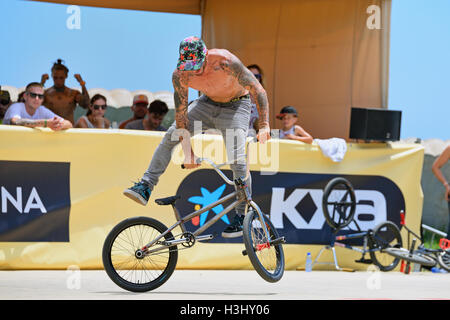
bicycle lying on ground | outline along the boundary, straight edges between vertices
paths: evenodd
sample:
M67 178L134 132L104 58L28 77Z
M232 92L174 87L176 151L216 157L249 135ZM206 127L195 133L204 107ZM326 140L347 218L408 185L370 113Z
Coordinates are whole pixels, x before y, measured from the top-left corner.
M331 240L331 244L322 249L312 265L316 263L324 249L332 249L334 258L336 269L342 270L338 265L334 246L344 247L361 253L363 257L355 262L370 264L373 263L383 271L389 271L394 269L398 264L400 259L391 255L387 250L391 248L402 248L402 239L399 229L394 223L387 221L380 223L372 230L362 231L354 217L357 203L353 186L348 180L342 177L338 177L331 180L325 187L322 202L322 206L325 219L329 226L333 228L334 232ZM363 248L361 249L338 241L357 239L358 238L363 238ZM352 221L356 227L356 233L351 233L344 235L337 235L344 227L349 226ZM370 255L370 259L364 258L367 253Z
M250 173L249 168L245 178L240 177L232 181L219 169L230 162L217 165L207 158L200 158L197 163L208 162L227 184L235 186L235 191L204 207L183 217L182 218L175 205L180 196L173 196L154 200L158 205L172 205L176 220L175 224L168 228L158 220L148 217L137 217L126 219L115 226L108 235L104 243L102 254L103 264L106 272L113 282L124 289L135 292L143 292L156 289L167 281L175 270L178 258L178 252L180 244L185 249L193 247L197 241L211 240L214 235L202 235L203 232L244 201L246 205L246 212L243 224L243 241L246 249L241 254L247 255L258 274L265 280L269 282L276 282L282 278L285 266L284 253L282 245L285 241L284 237L280 237L276 229L269 219L252 199L245 183ZM193 232L187 231L184 224L205 212L232 199L236 199L213 218ZM176 227L181 227L181 233L176 235L172 233ZM251 141L247 141L247 150Z
M409 263L415 263L425 267L433 267L437 265L448 272L450 272L450 242L446 239L442 238L440 242L440 248L436 249L426 248L421 237L408 228L405 223L405 217L404 212L400 212L401 224L408 232L408 239L407 243L409 249L403 248L389 248L388 250L389 254L409 262L407 263L405 273L409 273ZM416 250L415 248L416 242L418 239L420 243ZM410 241L411 234L415 237Z

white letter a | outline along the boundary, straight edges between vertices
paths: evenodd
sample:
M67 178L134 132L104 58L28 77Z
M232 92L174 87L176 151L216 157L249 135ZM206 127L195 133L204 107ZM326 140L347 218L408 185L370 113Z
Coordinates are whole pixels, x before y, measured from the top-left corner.
M47 211L42 202L39 196L35 187L34 186L27 201L26 205L24 209L24 213L29 213L30 209L40 209L42 213L47 213Z

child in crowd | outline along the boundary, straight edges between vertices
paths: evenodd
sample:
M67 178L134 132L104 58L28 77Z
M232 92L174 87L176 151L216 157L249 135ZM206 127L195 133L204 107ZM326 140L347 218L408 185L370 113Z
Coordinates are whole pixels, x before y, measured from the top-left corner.
M280 113L276 117L282 121L282 129L280 130L280 134L279 139L288 139L300 141L310 144L313 142L313 137L300 126L296 124L298 117L297 112L295 108L291 106L286 106L281 109Z

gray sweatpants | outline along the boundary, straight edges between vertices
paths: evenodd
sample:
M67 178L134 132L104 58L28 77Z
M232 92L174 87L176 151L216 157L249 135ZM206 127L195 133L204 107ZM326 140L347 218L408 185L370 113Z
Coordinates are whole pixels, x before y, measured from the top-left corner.
M206 96L203 95L190 104L188 108L189 131L191 136L198 134L209 129L217 129L222 135L225 143L228 160L236 161L230 167L233 173L233 179L246 176L245 147L245 143L248 132L251 109L251 102L249 98L244 98L235 102L225 103L217 103L213 101ZM143 179L148 183L151 190L157 185L160 175L164 173L171 159L174 148L179 142L178 135L173 134L176 129L175 121L173 122L155 151L149 166L147 170L144 174ZM241 203L236 209L237 214L244 214L245 208L245 203ZM246 182L251 192L251 175Z

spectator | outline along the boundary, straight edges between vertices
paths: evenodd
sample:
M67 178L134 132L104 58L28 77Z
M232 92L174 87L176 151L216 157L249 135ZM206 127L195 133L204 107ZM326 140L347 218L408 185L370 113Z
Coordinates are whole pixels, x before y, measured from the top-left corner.
M253 129L257 132L259 128L258 121L259 116L255 101L253 101L253 97L251 97L251 102L252 106L250 118L249 129ZM263 77L263 73L261 68L256 64L252 64L247 66L248 69L253 73L255 77L260 83L263 87L264 89Z
M296 124L298 117L297 112L295 108L291 106L286 106L281 109L281 111L276 117L282 120L283 126L281 130L280 129L280 134L279 138L284 139L288 139L300 141L310 144L313 142L313 137L300 126Z
M149 104L148 97L145 95L141 94L139 95L135 95L133 99L133 106L132 104L131 109L133 112L133 117L120 123L119 125L119 129L124 129L127 124L133 121L141 119L144 119L147 113L147 108Z
M149 106L147 115L144 119L140 119L129 122L125 127L125 129L149 130L156 131L164 131L168 130L160 125L168 111L168 107L166 103L160 100L154 100Z
M2 123L4 115L5 115L6 111L12 103L12 100L11 102L9 91L3 90L2 91L0 86L0 124Z
M436 177L443 185L445 189L445 192L444 197L446 202L447 202L449 210L449 219L447 233L447 239L450 239L450 188L449 183L445 176L443 174L441 170L441 169L450 159L450 145L448 145L441 154L434 162L432 166L432 171Z
M110 121L104 117L107 107L107 102L106 97L100 94L96 94L91 98L89 109L85 116L80 117L76 124L75 128L110 128Z
M48 127L55 131L72 128L71 122L60 117L41 104L44 98L44 87L39 83L33 82L27 85L23 98L25 102L18 102L11 105L6 112L4 119L4 124L22 125L28 127Z
M81 86L82 90L81 94L78 90L71 89L65 86L65 81L68 77L69 69L63 64L61 59L58 59L51 69L54 86L45 90L45 98L43 104L49 109L58 115L68 120L74 125L74 111L78 103L83 108L89 108L89 95L84 82L79 74L75 74L74 76ZM43 74L41 79L41 83L43 86L49 77L48 74Z
M18 98L17 102L25 102L24 98L23 97L24 93L25 95L25 91L23 91L18 94Z

